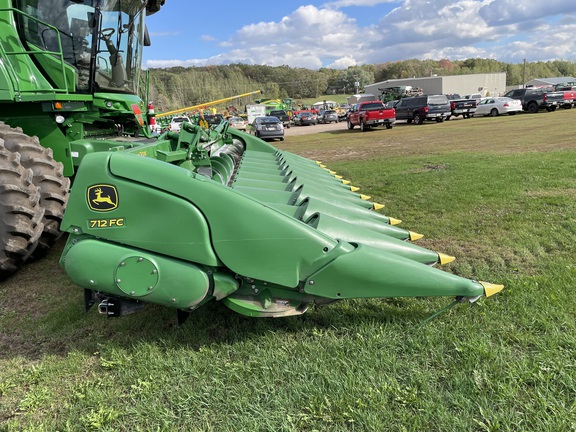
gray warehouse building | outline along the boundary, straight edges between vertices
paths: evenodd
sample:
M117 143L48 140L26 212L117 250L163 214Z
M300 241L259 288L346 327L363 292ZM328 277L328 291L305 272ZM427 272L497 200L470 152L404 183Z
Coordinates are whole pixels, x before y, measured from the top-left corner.
M427 94L458 94L463 95L480 93L483 96L494 96L503 95L506 90L506 72L498 73L474 74L446 76L435 76L418 78L394 79L368 85L364 87L365 93L370 93L378 96L382 93L377 89L381 88L403 86L409 86L421 88Z
M541 78L534 79L526 82L525 87L533 86L534 87L551 86L563 84L574 83L576 80L574 77L569 76L567 77Z

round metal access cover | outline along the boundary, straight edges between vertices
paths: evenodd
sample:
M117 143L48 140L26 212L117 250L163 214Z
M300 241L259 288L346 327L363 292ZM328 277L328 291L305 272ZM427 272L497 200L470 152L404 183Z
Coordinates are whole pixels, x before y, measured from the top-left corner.
M118 288L128 295L134 297L143 296L150 293L157 285L159 278L159 270L154 262L146 258L134 256L136 257L130 257L122 261L118 266L115 273L115 281Z

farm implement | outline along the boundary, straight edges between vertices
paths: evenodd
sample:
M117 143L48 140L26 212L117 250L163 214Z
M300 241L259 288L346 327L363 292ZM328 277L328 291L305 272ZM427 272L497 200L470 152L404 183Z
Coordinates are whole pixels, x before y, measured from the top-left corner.
M98 303L99 311L109 316L118 316L138 310L148 302L177 309L181 321L192 311L213 299L244 315L277 317L301 314L312 304L327 304L343 299L400 297L449 296L463 302L498 293L502 286L463 278L435 268L454 258L412 244L421 235L398 227L398 221L376 211L381 207L318 163L278 149L257 138L228 127L226 121L211 130L185 122L178 133L151 134L146 113L148 105L145 95L139 96L142 87L140 66L142 47L149 44L144 17L159 12L165 0L70 0L66 1L0 0L0 253L0 278L7 278L31 257L39 257L57 241L63 230L69 234L60 262L72 281L84 289L86 309Z
M450 296L470 301L499 292L502 286L469 280L437 269L433 265L449 262L453 258L412 244L419 234L391 225L397 221L373 210L379 207L317 163L277 149L253 136L228 128L226 123L210 132L186 122L179 134L167 133L154 142L121 151L96 153L86 156L75 180L62 226L70 235L60 262L74 282L86 290L86 308L98 301L100 312L112 317L136 310L147 301L178 309L181 317L211 300L219 301L235 311L248 316L275 317L302 314L312 304L325 304L349 298Z

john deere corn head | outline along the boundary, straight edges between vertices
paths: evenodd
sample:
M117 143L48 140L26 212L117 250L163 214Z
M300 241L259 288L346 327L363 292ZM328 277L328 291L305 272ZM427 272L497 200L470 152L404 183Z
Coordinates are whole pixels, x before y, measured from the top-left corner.
M499 292L501 286L465 279L437 269L433 265L448 262L453 258L413 245L410 241L419 235L392 225L397 221L374 211L377 206L319 164L287 152L283 152L250 135L227 128L226 122L214 131L207 132L195 125L185 123L179 135L168 133L155 142L122 151L96 153L86 156L76 177L62 226L70 235L60 262L74 282L86 290L86 307L98 302L100 311L112 317L136 310L146 301L179 309L181 318L210 300L220 301L234 311L250 316L275 317L302 314L312 303L323 304L350 298L449 296L470 301Z

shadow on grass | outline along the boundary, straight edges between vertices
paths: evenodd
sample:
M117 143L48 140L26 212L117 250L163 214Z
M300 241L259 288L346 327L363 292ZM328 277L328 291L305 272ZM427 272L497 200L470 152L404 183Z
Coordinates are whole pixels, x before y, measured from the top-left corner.
M177 325L176 310L149 304L140 312L122 317L108 319L98 313L96 306L84 314L82 290L70 282L58 263L63 241L43 259L29 264L17 274L4 283L0 292L0 358L5 359L20 357L35 359L47 356L65 356L72 351L81 351L89 354L99 351L101 346L129 346L141 342L159 344L166 348L197 350L211 344L231 344L248 339L257 338L273 333L280 338L284 335L310 332L316 329L326 329L359 327L368 322L405 328L413 328L440 307L436 302L424 303L414 299L389 299L347 300L323 307L312 307L305 315L275 319L253 318L236 314L220 303L210 302L192 313L184 324Z

